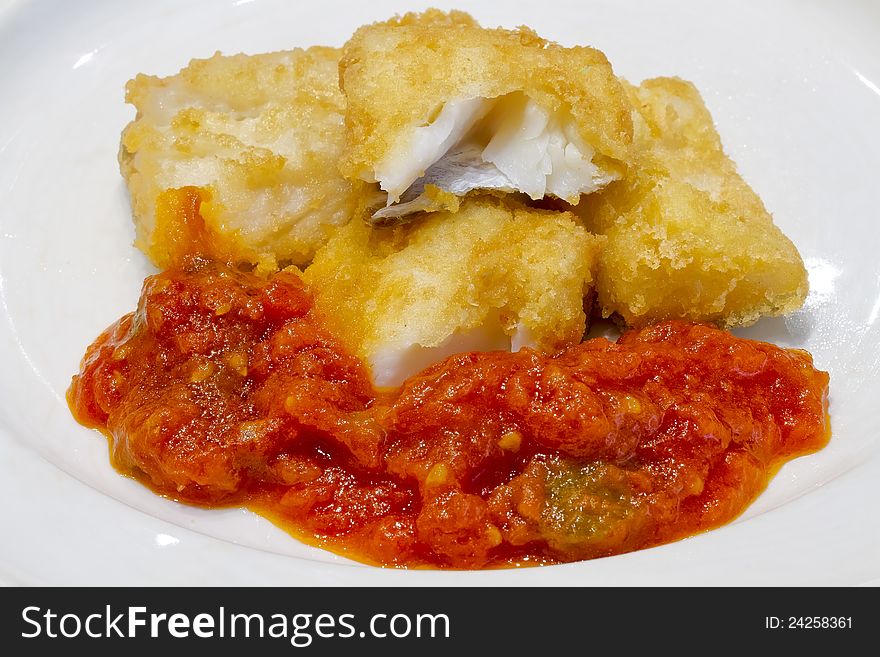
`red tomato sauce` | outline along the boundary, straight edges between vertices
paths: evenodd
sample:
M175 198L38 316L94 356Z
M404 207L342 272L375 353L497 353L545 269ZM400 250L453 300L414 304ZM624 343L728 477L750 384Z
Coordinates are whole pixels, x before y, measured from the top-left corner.
M203 506L245 506L264 515L300 539L368 563L400 567L478 568L565 562L622 553L686 537L733 520L760 492L784 461L822 448L828 440L827 400L828 374L815 369L808 353L743 339L706 325L672 321L624 334L617 343L593 338L551 357L532 350L461 354L425 370L394 391L377 392L364 365L325 330L298 275L282 272L267 281L202 259L190 259L183 266L146 279L137 311L108 328L89 348L67 394L76 420L109 436L113 466L169 498Z

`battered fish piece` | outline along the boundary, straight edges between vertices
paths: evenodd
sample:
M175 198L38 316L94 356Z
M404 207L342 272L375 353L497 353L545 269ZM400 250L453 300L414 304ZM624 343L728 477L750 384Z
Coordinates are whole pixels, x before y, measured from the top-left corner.
M139 75L127 84L127 101L137 107L137 117L123 132L120 154L120 168L129 188L137 231L136 245L160 268L168 267L191 249L192 226L184 224L183 209L203 223L210 255L237 263L256 264L268 271L287 264L307 264L336 227L349 221L357 201L351 184L338 173L337 163L344 150L344 98L338 88L339 49L318 47L259 55L214 56L205 60L194 60L176 75L165 78Z
M629 326L640 326L671 318L712 321L726 327L752 324L761 317L789 313L802 306L808 291L807 273L796 248L774 223L758 196L738 174L734 163L725 155L711 117L694 85L676 78L656 78L627 88L634 110L634 140L639 160L622 181L614 183L601 193L585 198L576 210L589 230L606 236L608 240L601 257L597 286L598 300L603 316L619 315Z
M466 351L517 350L526 345L549 351L580 341L587 327L583 301L592 288L594 267L604 239L589 234L570 213L546 212L492 198L477 198L465 200L457 213L438 212L412 223L391 228L372 228L360 220L343 227L318 254L303 276L315 294L315 303L329 329L344 341L348 349L368 362L376 385L395 386L412 374L452 354Z
M348 149L340 167L349 178L376 184L371 202L386 206L373 214L374 222L390 222L417 211L456 208L449 200L476 190L525 194L534 200L552 196L573 203L624 175L630 156L632 125L626 94L603 53L588 47L566 48L543 39L525 26L515 30L481 28L468 14L431 10L360 28L344 47L339 80L348 102L346 117Z

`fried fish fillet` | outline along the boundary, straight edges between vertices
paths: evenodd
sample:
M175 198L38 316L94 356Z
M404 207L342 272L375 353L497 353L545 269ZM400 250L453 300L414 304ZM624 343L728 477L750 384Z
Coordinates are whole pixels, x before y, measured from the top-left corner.
M357 220L340 229L319 252L303 276L316 293L315 304L331 330L370 366L376 385L395 385L430 364L457 352L484 350L515 350L528 345L547 351L581 340L586 327L584 300L592 288L594 267L604 239L589 234L570 213L540 211L500 199L475 197L464 201L458 213L436 212L419 221L390 228L373 228Z
M450 196L463 196L474 190L523 193L535 200L552 196L572 203L623 175L630 157L631 115L625 92L603 53L588 47L566 48L543 39L526 27L515 30L481 28L467 13L431 10L360 28L343 48L339 81L347 99L346 123L348 147L340 168L350 178L378 184L372 187L381 208L372 216L376 222L388 222L417 211L449 208Z
M306 264L334 228L349 221L357 200L350 183L338 173L337 163L344 150L344 98L338 88L338 49L317 47L259 55L214 56L205 60L194 60L176 75L164 78L140 75L127 84L127 101L137 107L137 117L123 132L120 154L120 167L129 188L137 231L136 245L159 267L166 267L189 248L188 227L182 226L180 208L183 188L198 203L197 211L216 256L273 269L280 264Z
M629 325L643 325L670 318L713 321L727 327L753 324L759 317L778 315L797 310L803 303L808 290L807 274L797 249L774 223L758 196L738 174L734 163L725 155L711 117L694 85L676 78L657 78L626 88L634 108L634 141L638 160L625 177L598 194L584 198L576 210L589 230L607 236L607 244L601 255L597 283L598 303L604 316L618 315Z

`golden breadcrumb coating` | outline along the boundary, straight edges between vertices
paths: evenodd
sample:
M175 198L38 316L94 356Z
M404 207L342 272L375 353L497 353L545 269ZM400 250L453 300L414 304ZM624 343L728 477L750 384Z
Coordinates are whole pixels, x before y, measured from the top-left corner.
M137 231L136 245L160 268L170 265L176 252L186 251L188 245L177 243L184 232L176 229L173 200L180 188L188 188L201 199L198 211L217 249L239 263L259 264L268 269L288 263L306 264L335 227L348 222L356 202L352 187L338 172L337 163L344 149L344 98L338 88L339 49L317 48L259 55L214 56L205 60L194 60L176 75L164 78L140 75L127 84L127 101L137 107L137 117L123 132L120 154L121 170L129 188Z
M598 302L604 316L618 315L629 325L642 325L670 318L713 321L727 327L754 323L760 316L785 314L801 307L808 291L807 275L801 257L791 241L775 225L758 196L738 174L734 163L725 155L711 117L694 85L676 78L659 78L643 82L639 87L627 85L634 110L634 140L639 160L622 181L616 182L598 194L584 198L576 210L588 229L609 238L602 255L597 284Z
M567 48L543 39L525 26L515 30L481 28L467 13L431 10L360 28L343 48L339 81L347 99L346 125L348 147L340 168L351 179L379 182L393 204L418 176L424 177L432 164L461 150L468 140L484 140L470 157L453 158L451 169L469 167L468 190L455 192L461 196L475 188L526 192L534 199L547 194L576 203L582 186L593 190L622 175L630 158L631 111L623 88L602 52L588 47ZM530 159L538 182L507 187L497 181L506 177L518 184L515 168ZM490 159L505 174L492 176L485 169ZM498 137L490 149L485 142ZM437 175L450 177L446 169Z
M369 362L378 385L394 385L413 373L451 353L474 350L513 349L526 345L549 351L581 340L586 327L584 300L592 288L593 269L604 239L589 234L570 213L542 211L488 197L474 197L463 202L458 213L436 212L410 224L389 228L373 228L357 220L340 229L318 253L303 275L316 294L316 305L328 324L353 352Z

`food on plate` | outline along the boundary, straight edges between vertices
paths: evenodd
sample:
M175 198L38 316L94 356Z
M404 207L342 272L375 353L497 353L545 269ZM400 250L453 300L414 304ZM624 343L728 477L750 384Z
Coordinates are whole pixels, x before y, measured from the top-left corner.
M349 222L358 201L353 186L338 173L337 163L344 150L344 99L338 87L338 49L317 47L260 55L215 56L204 60L194 60L176 75L164 78L139 75L127 85L127 101L137 107L137 117L124 130L120 152L120 167L129 189L137 232L136 245L161 269L192 250L188 238L191 229L180 219L186 212L201 219L201 234L215 256L270 271L287 264L305 265L336 226Z
M300 537L366 562L393 566L469 568L562 562L621 553L676 539L728 522L743 510L785 460L821 448L827 440L827 374L815 369L808 353L738 338L711 326L672 321L624 334L616 344L600 337L574 345L553 356L536 351L468 353L454 356L411 377L398 389L379 393L371 387L365 366L325 327L302 280L293 270L265 278L197 258L146 280L137 311L112 326L89 348L68 394L75 417L109 435L115 465L170 498L203 505L248 505Z
M209 507L241 505L263 514L299 538L367 563L398 567L479 568L550 564L618 554L683 538L728 522L747 507L786 460L821 449L829 439L828 379L807 353L735 337L717 327L741 325L801 307L808 287L803 261L723 150L709 114L693 84L661 77L635 86L618 79L600 51L546 42L529 29L483 29L466 13L431 10L360 28L342 50L324 48L196 60L174 77L138 76L127 88L138 115L124 131L119 162L131 194L139 248L164 271L145 280L137 310L108 328L88 349L67 393L74 417L108 436L114 466L168 498ZM631 327L617 342L584 336L593 314L616 317Z
M458 213L436 212L419 221L390 228L372 228L362 221L353 221L335 234L305 271L305 279L316 292L316 307L342 343L369 365L374 382L379 386L396 385L426 366L457 352L483 350L517 350L526 345L550 352L583 339L586 326L594 269L604 239L589 234L570 213L543 211L489 197L465 199Z
M352 179L370 182L373 221L390 223L417 211L455 207L453 199L475 190L525 194L534 200L552 196L572 203L623 175L630 159L631 117L625 92L603 53L587 47L566 48L543 39L527 28L512 30L482 28L466 13L431 10L360 28L343 48L339 81L347 100L346 119L347 150L341 161L342 171Z
M623 178L600 193L584 198L576 210L590 230L606 236L608 241L602 252L597 284L598 304L604 316L617 315L632 327L672 318L712 321L724 326L749 325L761 317L788 313L802 307L808 288L806 269L796 248L773 222L760 199L737 172L735 164L725 155L711 117L694 85L676 78L658 78L627 87L634 109L634 145L638 161Z

